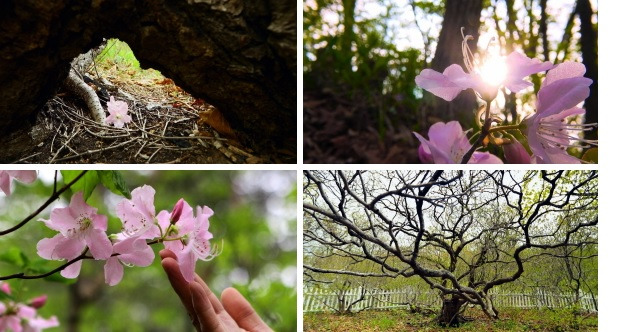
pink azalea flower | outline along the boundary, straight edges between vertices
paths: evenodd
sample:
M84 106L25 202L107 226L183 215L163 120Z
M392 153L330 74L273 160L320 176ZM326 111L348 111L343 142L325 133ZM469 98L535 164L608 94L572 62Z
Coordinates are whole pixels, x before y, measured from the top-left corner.
M580 132L593 128L597 124L586 124L582 125L566 123L566 118L579 114L583 114L585 109L574 107L585 100L590 94L589 87L592 83L591 79L583 77L586 70L583 64L572 62L566 62L559 65L548 73L539 91L535 114L524 121L527 128L525 134L534 155L539 163L550 163L573 164L582 163L579 159L569 155L565 150L569 147L573 147L572 142L579 141L591 145L596 145L596 141L585 140L578 137Z
M182 204L180 216L176 224L172 226L174 231L169 236L180 240L168 241L164 241L164 246L175 253L183 276L187 282L191 282L194 277L195 266L198 259L204 260L208 260L213 257L209 241L214 236L208 231L209 225L209 217L213 216L213 211L206 206L196 208L196 217L194 218L192 214L192 209L183 199L183 203L177 203L177 205ZM161 225L167 227L170 223L172 214L167 211L161 211L158 215L158 219Z
M416 132L413 134L422 142L418 152L420 160L427 163L446 164L460 163L463 157L472 146L458 121L452 121L447 123L439 122L432 125L429 129L428 140ZM467 163L472 164L501 164L502 162L499 158L487 152L475 152Z
M37 178L37 174L35 170L15 171L9 170L0 171L0 188L7 196L11 194L11 179L14 178L20 181L26 183L32 183Z
M111 124L118 128L122 128L125 124L131 122L132 120L130 115L128 115L128 106L126 102L122 101L115 101L113 96L110 96L110 100L108 103L107 101L108 111L110 114L105 120L106 123Z
M124 272L122 263L135 265L144 267L149 265L153 262L155 255L151 247L146 242L146 240L136 237L121 240L113 245L113 253L116 254L107 259L104 269L105 281L108 285L113 286L119 283L123 276Z
M424 69L415 79L416 84L422 88L447 101L453 100L460 92L470 88L476 91L482 99L489 101L494 99L500 86L505 86L512 92L518 92L534 84L523 80L523 78L538 72L547 70L553 67L552 62L546 62L542 63L537 59L532 59L514 50L505 60L506 72L505 78L498 84L491 84L484 81L480 74L475 68L470 69L470 73L466 73L458 64L449 65L442 74L431 69Z
M516 51L513 52L505 58L487 59L483 66L475 66L472 52L466 42L474 37L463 35L462 50L465 64L469 73L467 73L457 64L450 65L442 73L429 69L424 69L415 79L416 85L447 101L453 100L461 91L471 88L484 100L488 102L495 99L499 86L506 86L513 94L534 84L523 80L524 77L553 68L553 64L549 61L542 63L537 59L532 59ZM485 76L494 76L492 80L485 80ZM499 76L497 71L503 72Z
M49 319L45 319L37 315L35 308L19 303L10 302L6 303L0 302L0 331L5 331L10 330L14 332L38 332L46 328L59 326L59 322L55 316L50 317Z
M40 257L47 259L65 259L70 260L79 256L87 246L95 259L106 259L110 257L112 253L112 245L106 234L107 224L107 216L96 214L97 209L87 205L83 198L83 194L79 192L72 197L69 207L61 208L57 208L52 211L50 220L42 220L49 228L61 232L52 238L46 238L39 241L37 245L37 250ZM81 259L66 268L60 274L67 278L75 278L79 273L81 266Z
M139 236L142 238L151 239L159 235L159 229L155 224L156 220L156 216L154 204L154 199L155 191L151 186L145 185L133 190L131 194L132 200L124 199L116 206L117 214L123 224L123 235L119 238Z
M507 163L514 164L528 164L535 163L535 158L531 157L523 145L518 141L511 142L513 143L503 145L504 155L506 159Z

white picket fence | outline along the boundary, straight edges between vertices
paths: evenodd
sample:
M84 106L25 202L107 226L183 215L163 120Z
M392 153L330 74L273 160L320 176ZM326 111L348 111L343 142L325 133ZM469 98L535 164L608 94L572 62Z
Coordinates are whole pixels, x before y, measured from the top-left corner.
M441 307L441 300L437 292L408 289L386 291L376 290L367 290L364 299L352 306L352 312L369 309L378 310L396 308L408 308L410 304L420 307L437 308ZM528 294L522 293L492 292L494 306L499 308L503 307L531 309L554 308L565 308L573 305L575 299L574 295L564 294L551 294L540 290ZM340 296L331 290L321 289L304 289L303 312L316 312L335 311L341 304L346 308L353 302L359 299L362 291L361 287L341 292ZM584 310L591 312L597 311L598 298L583 294L580 298L578 305ZM344 300L339 304L339 297Z

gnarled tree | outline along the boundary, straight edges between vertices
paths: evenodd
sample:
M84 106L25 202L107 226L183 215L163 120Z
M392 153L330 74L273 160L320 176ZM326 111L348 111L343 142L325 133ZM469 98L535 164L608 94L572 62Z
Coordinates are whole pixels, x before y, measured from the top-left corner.
M464 304L478 305L489 318L498 319L498 314L490 290L495 287L515 281L522 276L527 262L547 251L556 256L573 249L596 244L598 193L598 175L596 171L492 171L460 172L450 171L304 171L304 255L316 255L322 259L309 259L304 262L305 273L385 277L419 277L431 287L441 292L443 304L438 320L441 325L459 325ZM332 256L347 257L348 262L338 267L321 265L320 261ZM374 263L374 269L362 271L354 267L361 261Z

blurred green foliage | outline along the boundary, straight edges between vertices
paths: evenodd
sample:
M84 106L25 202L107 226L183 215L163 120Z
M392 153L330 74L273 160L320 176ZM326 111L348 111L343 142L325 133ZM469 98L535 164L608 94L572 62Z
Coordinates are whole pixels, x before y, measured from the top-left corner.
M140 64L134 55L129 45L124 42L117 39L108 39L105 47L97 57L95 61L99 63L100 62L109 61L116 64L131 67L135 69L140 69Z
M213 291L219 295L224 288L232 286L237 288L253 305L263 319L276 331L291 331L296 329L296 172L262 171L120 171L130 191L147 183L156 190L155 201L156 211L171 210L179 198L184 198L191 206L206 205L212 208L216 214L210 218L210 230L214 235L213 244L223 249L222 253L209 262L198 261L196 272L203 277ZM48 303L38 311L44 318L55 314L61 322L60 327L45 331L70 331L71 321L76 321L75 328L80 331L194 331L190 320L168 281L156 258L151 266L126 268L123 280L112 288L103 282L103 262L90 260L83 263L81 275L77 280L67 280L56 274L47 280L39 279L29 280L13 279L9 281L15 299L24 302L41 294L48 294ZM36 253L36 244L41 238L54 236L56 232L47 228L38 218L48 219L51 208L68 204L69 194L61 199L17 231L0 237L0 276L24 271L31 274L49 271L62 263L40 259ZM42 170L41 179L30 185L16 184L12 196L0 197L0 229L6 229L16 224L42 204L52 193L54 172ZM87 202L108 216L108 235L120 231L121 224L115 213L115 206L123 197L113 193L102 185L97 185ZM156 252L164 248L160 244L152 246ZM59 189L63 184L59 173Z
M409 125L414 125L420 100L421 92L416 96L414 91L416 75L427 66L422 51L415 48L399 49L394 41L394 28L390 18L397 9L388 1L384 2L384 12L373 18L361 17L357 11L351 21L344 17L348 6L355 6L355 2L319 0L311 4L305 2L303 15L304 33L303 53L304 87L306 91L327 91L337 94L342 94L357 105L365 105L370 111L380 133L384 133L387 122L402 122ZM441 13L443 6L432 6L430 1L424 10ZM338 22L333 24L325 18L330 15L338 15Z

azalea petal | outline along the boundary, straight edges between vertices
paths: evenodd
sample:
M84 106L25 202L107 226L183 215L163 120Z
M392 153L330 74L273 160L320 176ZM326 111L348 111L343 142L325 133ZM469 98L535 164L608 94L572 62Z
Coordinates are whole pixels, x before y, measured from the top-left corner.
M543 62L537 59L529 58L520 52L514 51L506 57L506 64L508 71L504 84L510 91L514 93L533 85L532 83L524 81L523 78L530 75L553 68L553 64L549 61Z
M556 114L564 110L574 107L588 97L590 93L589 87L592 83L591 79L580 77L573 77L575 78L570 78L558 80L542 88L541 89L538 94L537 109L536 117L546 117L550 115Z
M450 164L455 162L450 158L450 156L447 152L437 148L436 146L419 134L415 132L412 133L420 140L421 144L426 145L429 149L431 153L432 157L434 163L439 164Z
M40 257L47 259L72 259L80 255L85 248L85 244L78 239L68 238L64 237L62 234L58 234L52 238L44 238L37 243L37 252Z
M186 246L181 252L177 253L177 260L182 274L185 280L189 282L193 281L194 276L194 272L196 264L197 258L194 253L190 248Z
M11 191L11 183L9 174L5 171L0 171L0 188L7 196L10 195Z
M422 142L419 147L418 150L418 155L421 162L426 164L430 164L434 163L430 149L427 144Z
M70 204L69 203L69 208L73 216L77 219L81 217L89 217L97 212L97 209L91 206L86 203L83 197L83 192L78 192L72 196Z
M154 259L155 255L153 249L148 245L140 251L136 251L129 254L125 254L120 256L122 261L131 264L138 266L145 267L151 265Z
M583 77L586 72L586 68L583 64L575 62L563 62L553 69L548 72L541 86L541 88L551 84L559 80L570 78L579 77Z
M55 327L59 326L59 324L58 320L56 316L51 316L49 319L45 319L40 317L36 317L32 319L28 322L31 327L35 329L35 331L39 331L46 328Z
M104 269L105 283L111 286L114 286L120 282L124 274L124 270L123 266L119 261L118 256L114 256L109 258L104 265Z
M155 190L151 186L145 185L133 190L131 194L132 196L132 202L134 202L136 209L144 215L151 218L151 219L155 217L155 209L154 202Z
M18 305L18 310L17 315L21 318L27 319L31 319L35 317L36 315L36 309L28 306L26 305L22 304Z
M52 210L49 220L43 220L47 227L54 230L61 232L64 236L69 236L69 231L80 227L76 220L76 216L70 207L65 207L63 208L56 208Z
M458 85L445 75L431 69L425 69L414 79L417 85L422 88L447 101L451 101L462 91L466 89ZM458 69L448 71L454 76L458 78ZM453 66L460 68L458 65L452 65L445 70ZM462 68L460 70L462 73Z
M443 150L449 150L453 146L455 142L459 141L464 134L461 126L458 121L451 121L446 123L440 122L434 124L429 128L429 132L428 134L429 140L439 148Z
M37 177L37 175L36 171L32 170L25 170L23 171L6 171L8 174L21 182L26 183L31 183L35 181Z
M140 266L148 266L153 262L155 255L152 249L146 242L146 240L139 238L130 238L114 245L114 253L120 253L119 258L123 262Z
M83 260L78 260L62 270L61 275L66 278L72 279L77 277L79 274L81 269L82 261Z
M8 329L9 330L15 332L21 332L23 331L20 318L14 315L8 315L10 316L6 316L3 318L5 322L4 323Z
M110 257L112 253L112 245L105 232L101 230L92 229L86 235L85 240L94 258L99 260L106 259Z
M468 162L468 164L503 164L502 160L496 156L488 152L483 152L475 151L472 156Z

